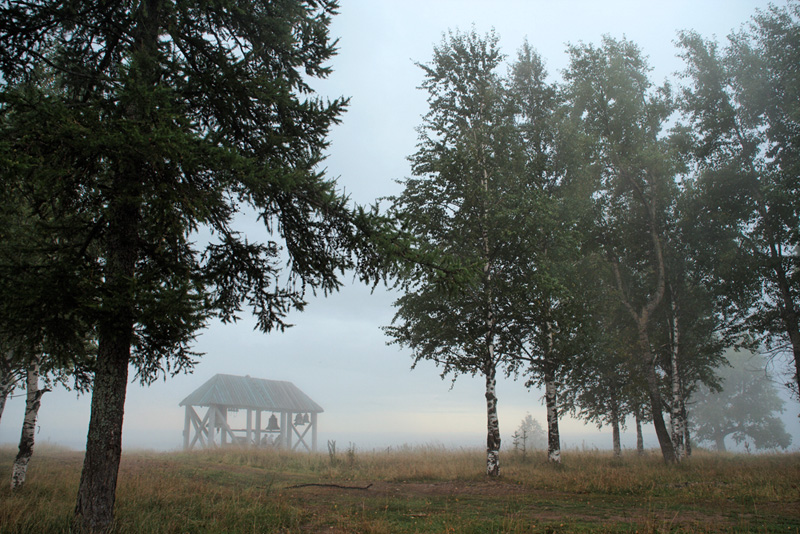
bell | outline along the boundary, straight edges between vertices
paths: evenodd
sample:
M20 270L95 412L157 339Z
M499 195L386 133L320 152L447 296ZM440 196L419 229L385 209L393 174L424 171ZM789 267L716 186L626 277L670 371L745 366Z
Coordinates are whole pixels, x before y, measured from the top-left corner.
M272 414L269 419L268 424L266 431L271 432L278 432L280 429L278 423L277 417L273 414Z
M308 424L310 422L309 415L310 414L304 414L303 419L304 424Z
M294 420L294 425L296 426L300 426L304 425L304 419L303 414L297 413Z

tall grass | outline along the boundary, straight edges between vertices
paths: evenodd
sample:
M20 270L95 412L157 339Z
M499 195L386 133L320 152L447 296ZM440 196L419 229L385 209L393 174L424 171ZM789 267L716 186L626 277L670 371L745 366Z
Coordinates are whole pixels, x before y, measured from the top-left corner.
M337 532L490 532L624 531L663 532L671 531L800 532L800 454L750 455L698 453L679 466L666 466L655 453L642 457L629 453L618 459L609 453L566 451L561 466L547 464L544 453L522 455L504 454L501 479L491 481L484 476L484 451L467 449L451 450L440 446L404 447L381 451L359 451L354 448L334 454L310 454L271 450L231 449L185 453L125 453L122 460L117 497L115 532L311 532L322 530ZM50 448L36 449L24 489L13 494L8 486L14 449L0 448L0 533L69 532L83 454Z

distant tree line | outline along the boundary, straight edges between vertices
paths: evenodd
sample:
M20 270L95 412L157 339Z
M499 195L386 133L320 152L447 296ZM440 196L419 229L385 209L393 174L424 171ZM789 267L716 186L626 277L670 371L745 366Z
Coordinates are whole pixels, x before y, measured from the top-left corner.
M507 68L495 33L449 31L422 68L429 109L419 128L419 142L403 192L392 198L390 212L420 251L437 255L464 269L460 285L424 265L406 265L394 323L384 329L395 343L411 349L415 361L434 361L445 375L476 375L484 378L487 415L487 474L499 475L500 436L495 383L499 372L545 388L549 460L560 463L559 415L567 412L613 429L614 451L620 453L620 428L633 416L641 448L641 423L653 422L664 461L676 464L689 453L688 399L701 388L723 387L716 369L725 363L723 348L734 345L789 353L796 368L790 386L797 394L800 364L800 69L800 2L760 11L722 47L692 32L680 32L677 43L686 67L680 88L653 83L644 53L632 41L604 37L600 43L568 46L569 63L560 82L548 82L543 59L525 42Z

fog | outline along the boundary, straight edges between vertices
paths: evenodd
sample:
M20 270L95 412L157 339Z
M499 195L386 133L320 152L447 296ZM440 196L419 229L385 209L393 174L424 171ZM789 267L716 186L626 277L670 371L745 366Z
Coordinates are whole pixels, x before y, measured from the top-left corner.
M469 29L473 23L479 33L495 28L505 53L512 57L525 38L544 58L554 79L566 64L565 43L598 42L603 33L637 42L650 58L656 82L683 68L672 44L678 29L694 29L704 35L722 37L747 20L765 1L673 1L669 2L509 0L491 2L472 0L341 0L341 14L333 20L332 35L341 39L330 79L313 83L323 96L352 96L351 107L332 132L327 171L356 202L366 204L399 191L396 181L410 174L407 157L415 151L416 130L427 107L425 94L415 88L422 82L422 72L413 62L427 62L446 29ZM233 326L214 323L198 337L196 350L205 354L191 375L181 375L144 387L134 383L129 386L123 435L124 449L174 450L181 446L185 412L177 403L218 372L292 382L326 410L319 417L319 444L332 440L342 449L351 444L362 450L409 444L434 444L449 447L484 447L486 437L484 383L480 377L461 376L454 384L431 363L422 362L412 371L410 353L389 345L380 328L391 323L395 293L381 286L372 291L347 279L343 290L327 298L310 296L306 311L288 318L296 326L283 333L262 334L254 331L255 322L247 316ZM83 449L88 426L90 398L58 388L43 397L36 440ZM498 408L504 448L511 446L511 435L528 412L542 424L545 420L541 390L530 390L511 378L498 381ZM611 448L611 433L566 417L561 424L564 448ZM18 389L8 403L0 425L0 444L17 444L25 402ZM796 451L800 445L799 404L788 400L783 417ZM656 448L657 439L647 426L644 446ZM636 447L630 428L623 435L623 448Z

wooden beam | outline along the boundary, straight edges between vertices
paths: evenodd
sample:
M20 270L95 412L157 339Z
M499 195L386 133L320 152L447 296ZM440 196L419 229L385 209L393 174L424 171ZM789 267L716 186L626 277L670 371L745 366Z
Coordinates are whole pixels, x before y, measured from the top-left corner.
M218 419L217 424L222 428L223 421L227 427L227 407L222 406L218 406ZM220 439L221 445L227 445L227 433L220 431ZM232 439L232 443L236 441Z
M185 408L185 422L183 434L183 446L184 450L189 450L190 441L191 419L191 413L193 410L191 406L187 405Z
M285 446L287 450L293 450L292 443L292 435L294 430L293 419L293 412L286 412L286 417L287 421L286 428L286 439Z
M195 434L189 446L190 451L196 442L200 441L200 445L204 448L206 447L206 442L205 435L207 431L207 424L209 416L209 412L207 410L205 417L201 420L193 408L191 412L193 429L195 430Z
M262 446L261 445L261 435L262 425L261 416L262 410L258 409L255 416L255 442L258 447Z
M312 452L317 452L317 428L318 414L314 412L311 415L310 419L312 431Z
M223 418L223 414L227 412L227 408L223 406L224 413L220 410L217 413L218 417L217 419L217 423L219 427L221 438L223 443L227 443L227 437L229 436L232 444L236 444L237 440L236 436L233 431L230 427L227 422L227 417Z
M252 439L253 435L252 430L252 411L249 407L247 410L246 437L246 446L252 446Z
M311 428L310 423L304 430L304 431L301 435L297 428L293 426L294 433L298 436L298 441L291 450L296 450L298 446L302 443L306 450L310 452L311 448L308 445L304 440L306 435Z
M280 447L288 449L288 438L287 412L281 412L280 427Z
M217 412L216 405L210 405L209 408L209 421L208 444L208 448L212 448L216 447L216 431L217 423L216 418Z

